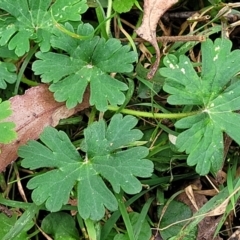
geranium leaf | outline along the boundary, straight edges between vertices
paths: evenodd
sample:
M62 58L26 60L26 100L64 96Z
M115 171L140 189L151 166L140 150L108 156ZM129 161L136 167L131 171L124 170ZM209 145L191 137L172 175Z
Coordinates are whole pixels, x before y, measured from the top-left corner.
M221 167L223 163L223 137L221 129L210 120L208 116L203 116L206 114L202 114L202 120L198 122L193 124L189 129L183 132L178 136L176 144L180 151L186 151L189 155L187 161L188 165L192 166L197 165L196 170L199 174L204 175L208 174L209 171L217 172ZM176 123L176 127L180 127L181 120ZM188 121L188 118L186 118L181 121Z
M136 54L130 50L129 46L122 46L119 40L113 39L106 40L102 38L96 37L85 39L80 39L74 38L67 34L59 30L55 30L55 35L51 41L52 46L65 51L69 55L54 53L37 53L36 55L40 60L35 61L33 64L33 69L37 75L41 75L43 83L44 82L52 83L49 88L54 94L55 99L60 102L65 101L68 108L72 108L82 101L82 98L88 84L90 85L90 104L95 105L98 110L105 111L107 108L108 103L116 106L123 103L125 99L123 92L128 89L126 84L110 76L109 73L113 72L117 72L121 73L126 72L131 72L133 69L132 63L136 60ZM76 34L79 36L91 36L94 30L89 24L79 24ZM66 22L65 27L69 32L74 32L73 26Z
M108 127L103 119L90 125L84 132L85 139L82 144L81 149L86 152L85 158L83 160L64 132L48 127L44 131L40 137L41 143L35 141L31 141L25 146L20 147L18 154L23 158L22 166L32 169L43 167L50 167L55 169L34 177L28 182L27 187L33 189L32 198L35 203L39 205L45 202L47 208L51 211L57 211L61 209L62 205L67 203L70 192L77 182L78 202L78 209L81 216L85 219L90 218L94 220L100 220L104 215L105 211L105 207L112 211L116 210L118 206L117 201L114 195L106 185L102 178L103 177L111 184L115 192L119 192L121 188L129 194L133 194L141 191L141 182L135 177L150 177L153 170L153 165L151 161L144 159L148 154L148 149L144 147L133 147L126 149L132 142L138 140L142 137L142 133L138 129L133 129L137 123L136 117L128 116L124 117L120 114L113 116Z
M41 51L45 52L50 49L50 38L55 24L52 18L60 22L65 22L69 20L74 21L80 21L80 14L84 13L88 8L86 0L68 0L67 2L63 0L56 0L53 5L51 5L52 1L48 0L43 1L41 0L21 0L17 1L13 0L0 0L0 8L8 13L3 15L2 18L5 24L0 24L0 45L2 46L8 44L9 50L15 50L16 55L21 56L28 52L30 47L30 40L32 40L39 44Z
M201 83L197 74L193 68L191 63L188 57L184 55L179 56L179 62L174 55L166 56L165 63L168 68L164 68L160 69L160 74L167 77L166 81L163 87L165 91L172 94L168 99L169 104L182 104L186 105L193 104L203 104Z
M200 74L195 71L189 59L185 56L180 56L179 59L172 55L167 56L164 60L164 64L168 67L160 69L160 73L167 78L163 89L171 94L167 101L171 104L196 105L200 108L198 115L187 117L180 120L175 124L177 128L188 129L179 134L177 138L176 145L180 151L186 151L189 155L186 163L192 166L196 165L196 170L199 174L203 175L207 174L210 170L215 173L223 166L223 132L227 133L233 139L240 144L240 136L237 130L240 119L240 115L234 111L240 110L240 87L238 81L228 87L227 86L230 81L240 70L240 65L238 63L240 59L240 50L231 51L231 41L224 39L218 39L213 43L210 39L202 44L202 70Z
M81 173L81 177L78 186L78 194L79 212L81 216L85 219L89 218L91 219L100 220L104 216L105 212L105 207L112 211L116 210L118 206L117 201L113 194L107 187L100 176L96 170L92 165L90 161L89 164L82 165Z

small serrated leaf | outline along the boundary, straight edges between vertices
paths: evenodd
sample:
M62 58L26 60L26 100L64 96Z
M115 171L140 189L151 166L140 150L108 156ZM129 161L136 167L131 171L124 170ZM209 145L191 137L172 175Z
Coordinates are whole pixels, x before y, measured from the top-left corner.
M3 62L0 61L0 89L6 89L7 85L6 83L7 83L11 84L15 82L17 78L16 69L15 65L11 63Z
M15 52L17 56L21 56L23 55L30 50L30 46L29 39L32 34L30 31L24 30L20 30L22 31L17 32L11 39L8 44L9 50L14 50L15 48Z
M110 147L112 148L110 149L116 149L120 147L122 147L126 145L142 138L143 134L139 129L131 129L135 127L137 123L137 119L129 115L128 115L123 118L123 116L119 114L113 116L114 121L111 121L108 127L106 134L108 141L112 143Z

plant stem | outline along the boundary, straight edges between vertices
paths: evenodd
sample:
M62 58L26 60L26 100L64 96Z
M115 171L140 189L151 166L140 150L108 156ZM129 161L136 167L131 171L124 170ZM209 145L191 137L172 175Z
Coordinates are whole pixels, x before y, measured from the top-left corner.
M137 22L135 28L136 30L139 26L140 28L141 22L142 24L143 13L141 12L140 14ZM134 41L137 36L137 34L135 30L132 35L132 39L134 39Z
M200 111L196 111L185 113L156 113L140 111L128 109L124 109L120 110L121 113L126 114L133 115L139 117L146 117L150 118L171 119L178 119L183 118L189 116L195 115L199 113L200 113ZM119 107L117 107L109 105L108 108L108 110L113 111L118 111L119 109Z
M30 80L25 77L22 77L21 82L26 84L31 87L37 86L41 83L38 83L34 81Z
M38 44L36 44L28 53L21 66L20 70L18 74L17 79L14 90L14 95L17 95L18 93L19 86L23 75L26 68L29 63L30 60L38 48Z
M99 26L101 30L101 35L106 39L110 38L109 37L107 32L106 31L106 21L105 21L106 19L104 11L102 6L100 2L98 0L97 2L98 6L95 9L96 14L99 24Z
M112 12L112 0L108 0L108 4L107 8L106 19L107 19L110 17ZM106 32L109 36L110 32L110 27L111 19L107 20L106 25Z
M117 18L118 26L121 32L125 35L129 42L129 44L133 49L133 50L137 55L137 50L134 42L130 35L126 32L122 26L119 15L117 15Z

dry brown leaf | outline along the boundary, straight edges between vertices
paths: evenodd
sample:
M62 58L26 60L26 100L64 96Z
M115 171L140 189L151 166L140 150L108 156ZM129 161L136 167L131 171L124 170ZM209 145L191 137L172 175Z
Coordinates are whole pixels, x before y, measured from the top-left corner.
M240 192L240 187L239 187L233 191L219 206L212 210L207 213L206 212L206 216L214 216L223 215L221 214L225 213L227 207L230 201L231 197L237 193L239 190Z
M185 188L185 192L179 195L177 199L178 200L188 205L192 212L194 213L198 212L195 210L200 208L209 200L205 197L206 196L196 193L202 189L202 185L200 179L197 179L193 181L187 186L191 186L192 187L187 187ZM199 222L198 225L198 234L196 239L198 240L202 239L209 240L223 240L218 236L214 238L213 237L218 222L219 222L220 218L215 219L215 217L207 216L209 215L204 214L204 219ZM198 190L196 191L190 192L194 189L194 190ZM188 219L189 220L192 218Z
M190 201L193 206L196 210L197 211L199 210L198 205L197 205L193 190L192 185L190 185L188 186L184 189L186 194Z
M89 107L89 94L87 91L84 96L83 102L76 107L72 109L67 109L64 102L59 103L54 100L53 94L48 89L48 87L45 83L36 87L31 88L24 93L26 94L16 96L10 99L11 104L11 108L14 113L8 118L4 121L13 121L16 125L15 129L18 135L18 138L10 144L0 144L1 153L0 156L0 172L4 171L9 164L17 159L17 151L19 147L24 144L31 139L38 139L40 134L46 126L56 126L60 119L67 118L77 112Z
M151 43L155 49L156 53L156 60L147 76L149 80L150 79L154 76L158 68L160 60L160 52L156 36L156 30L157 24L161 16L173 5L179 1L177 0L144 0L144 13L143 20L141 25L136 31L139 36L145 40Z
M220 192L216 191L216 189L211 189L207 190L201 190L193 191L197 194L208 196L214 196L218 194Z
M238 229L231 235L233 236L229 236L231 237L226 240L236 240L240 239L240 229Z

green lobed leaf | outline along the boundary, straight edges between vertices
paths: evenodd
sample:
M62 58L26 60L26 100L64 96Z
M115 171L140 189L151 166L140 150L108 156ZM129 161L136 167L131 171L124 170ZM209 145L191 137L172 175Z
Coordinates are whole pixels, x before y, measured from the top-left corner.
M136 117L128 116L122 117L121 113L112 117L108 127L106 125L105 121L101 120L90 125L84 132L85 138L82 145L82 150L86 152L85 158L83 160L77 151L74 147L65 133L50 127L45 128L44 132L40 136L41 143L34 141L30 141L27 145L20 147L18 152L19 156L23 158L22 162L22 166L32 169L36 169L42 167L50 167L54 169L34 177L28 182L27 187L33 190L32 195L32 199L38 206L45 202L47 208L51 211L59 211L63 204L67 203L70 192L77 182L78 209L81 216L85 219L90 218L94 220L99 220L105 215L105 207L112 211L116 210L118 205L115 197L111 191L106 185L102 178L103 177L111 184L115 192L119 192L121 188L128 193L133 194L139 192L142 188L140 181L135 177L150 177L153 170L153 165L151 161L144 159L148 154L148 149L144 147L136 147L126 148L134 141L139 140L142 136L141 130L133 129L137 123Z
M166 240L177 235L180 231L181 232L186 223L185 221L180 222L171 226L170 225L179 221L187 219L191 217L192 213L189 207L185 204L181 202L175 201L171 201L168 207L163 216L160 224L160 228L163 228L169 226L171 227L165 229L161 231L161 236L163 240ZM195 227L189 235L191 236L185 236L186 238L184 239L188 239L187 237L191 237L189 239L193 239L194 236L196 236L197 228ZM160 206L158 210L158 214L159 216L162 214L163 206Z
M93 158L93 164L96 170L100 172L103 176L105 178L110 182L115 192L119 193L121 188L126 192L130 194L134 194L140 192L142 188L141 184L135 176L144 177L149 177L152 165L148 160L142 158L148 156L148 149L144 147L135 147L135 148L113 154L110 156L97 156Z
M210 103L208 108L209 116L217 127L225 132L234 140L239 144L240 144L240 136L238 132L240 118L240 114L232 111L240 110L240 95L239 90L240 92L240 86L239 81L234 84L230 85L226 90Z
M76 226L74 218L70 215L64 212L59 212L55 213L51 213L49 214L42 220L41 227L45 233L53 235L55 240L61 239L68 240L72 240L79 239L79 234L77 229Z
M30 40L34 41L40 45L40 49L44 52L49 51L50 47L50 37L51 37L54 24L53 17L56 21L63 22L70 20L73 21L80 21L80 14L84 13L88 8L86 0L70 0L66 1L62 0L56 0L51 6L52 0L17 0L19 1L11 0L0 0L0 8L10 14L11 16L7 14L1 17L3 22L0 26L0 45L2 46L8 44L9 50L15 50L16 55L21 56L30 50Z
M6 89L7 87L7 83L12 84L16 81L17 78L16 69L15 65L11 63L3 62L0 61L0 89Z
M102 179L90 161L90 162L84 165L81 170L81 176L79 180L78 189L78 205L79 213L83 219L87 219L89 218L95 220L100 220L104 216L105 212L105 207L112 211L117 210L118 205L115 197L111 191L107 187Z
M186 105L199 104L203 104L203 89L201 85L201 82L190 61L188 57L184 55L180 55L179 60L173 55L168 55L164 61L164 62L168 68L164 68L160 69L160 74L163 76L167 77L167 78L163 87L164 91L165 91L171 94L168 99L169 104L182 104Z
M5 44L5 46L0 47L0 57L3 58L8 58L14 60L18 60L18 58L16 54L15 55L14 51L8 49L8 48Z
M95 105L98 110L103 111L107 109L108 102L112 105L119 105L123 103L125 99L123 92L128 89L127 85L110 76L109 73L114 72L131 72L133 69L132 63L136 60L137 56L134 52L130 50L129 46L122 46L119 40L113 38L106 41L105 39L97 37L83 40L73 38L61 31L56 30L55 35L52 39L51 43L53 47L66 51L68 55L50 52L48 53L37 53L36 55L40 60L35 61L33 64L33 69L36 74L41 76L43 82L48 83L52 83L49 88L54 94L55 99L60 102L65 101L68 108L72 108L82 101L84 92L89 84L90 86L90 104ZM88 24L80 24L77 30L77 34L87 36L93 33L93 28ZM69 23L65 23L65 27L68 31L73 32L73 28Z
M88 9L87 0L73 0L69 1L63 0L58 0L56 1L55 1L51 8L53 16L55 20L60 22L73 21L80 21L81 19L81 14L85 13L87 10Z
M104 121L95 122L88 128L84 130L85 139L81 146L84 151L87 152L89 157L93 157L97 155L105 155L114 150L123 147L129 143L131 143L142 138L143 135L141 131L137 129L131 129L137 125L137 119L132 117L128 115L124 117L120 114L118 114L113 116L113 120L110 122L108 128Z
M193 124L189 129L183 132L178 136L177 140L176 145L179 149L179 151L186 151L189 155L187 159L188 165L192 166L197 165L196 170L200 175L204 175L208 174L210 170L217 172L221 167L223 163L223 137L221 129L212 121L207 117L202 116L202 120L198 122ZM184 122L188 121L188 118L182 119L183 123ZM181 123L181 119L180 121L176 123L176 127L179 127L179 122Z
M30 189L34 189L32 195L32 199L35 204L40 205L45 202L46 208L51 211L55 212L60 210L63 204L67 204L69 197L70 192L76 181L79 177L80 168L78 163L74 164L69 164L61 170L56 169L35 177L30 180L26 186ZM22 154L20 151L20 155L23 156Z
M13 140L16 139L17 135L14 129L15 128L15 124L12 122L10 122L4 121L4 119L10 116L12 112L10 108L10 103L9 101L5 101L1 103L0 104L0 143L4 143L5 144L9 143Z
M215 42L208 40L203 43L201 48L202 52L202 70L200 74L195 71L189 59L185 56L180 56L178 60L174 55L169 55L164 60L164 64L168 67L160 69L160 73L167 78L163 88L167 92L171 94L168 99L169 104L197 105L202 108L197 115L184 118L178 121L175 125L177 128L186 129L177 138L176 145L180 151L185 151L189 154L187 162L190 166L196 165L196 170L199 174L203 175L207 174L210 170L215 173L222 167L223 161L223 132L226 133L240 145L240 136L237 130L239 125L240 115L234 111L240 110L240 85L238 80L233 84L229 84L231 79L240 71L240 50L231 51L231 41L226 39L216 39Z
M135 0L114 0L113 3L113 8L116 12L121 13L127 12L130 11L134 4Z

